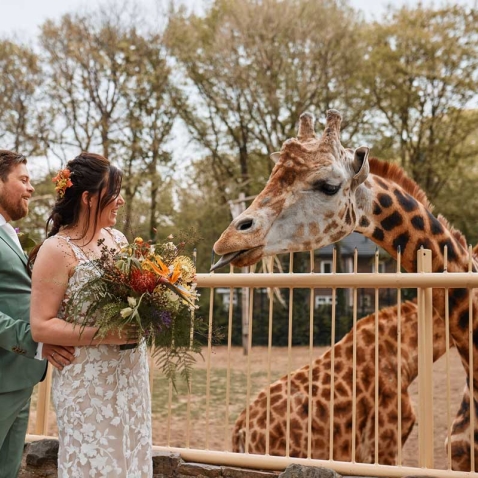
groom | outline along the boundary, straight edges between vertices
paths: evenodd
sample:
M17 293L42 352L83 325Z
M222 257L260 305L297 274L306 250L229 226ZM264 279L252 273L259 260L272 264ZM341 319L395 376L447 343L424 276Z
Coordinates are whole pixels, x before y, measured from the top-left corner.
M17 476L20 467L28 421L30 398L34 385L45 377L47 362L41 358L46 358L54 366L60 369L72 362L74 348L35 343L32 339L29 324L31 283L27 268L27 258L22 249L15 231L9 223L27 216L29 200L34 190L30 182L25 156L6 150L0 150L0 478L13 478Z

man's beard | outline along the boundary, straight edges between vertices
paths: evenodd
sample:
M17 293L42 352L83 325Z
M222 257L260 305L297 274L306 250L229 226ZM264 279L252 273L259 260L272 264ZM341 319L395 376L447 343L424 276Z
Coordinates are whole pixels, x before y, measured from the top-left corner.
M24 218L28 213L28 203L24 203L24 199L20 199L18 202L14 202L9 199L5 197L0 197L0 205L4 211L8 214L12 221L15 221Z

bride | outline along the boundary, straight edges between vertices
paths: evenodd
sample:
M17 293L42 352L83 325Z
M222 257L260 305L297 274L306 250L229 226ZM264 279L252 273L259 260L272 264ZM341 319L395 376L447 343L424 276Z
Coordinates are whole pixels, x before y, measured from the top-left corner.
M118 209L125 204L120 192L122 173L105 158L99 155L83 152L66 166L53 180L56 184L57 198L47 224L48 237L32 254L30 259L33 264L31 308L31 328L34 341L75 346L75 360L67 366L62 356L53 354L52 359L64 366L63 370L53 369L52 395L59 431L58 477L79 478L95 476L140 478L152 476L151 440L151 419L147 356L144 344L134 349L120 350L119 345L129 343L125 335L119 336L117 332L111 332L101 341L95 338L95 317L81 317L90 325L81 331L65 313L65 303L93 272L91 261L100 257L102 247L117 248L126 241L123 234L112 228L116 222ZM83 304L74 310L87 310L89 304Z

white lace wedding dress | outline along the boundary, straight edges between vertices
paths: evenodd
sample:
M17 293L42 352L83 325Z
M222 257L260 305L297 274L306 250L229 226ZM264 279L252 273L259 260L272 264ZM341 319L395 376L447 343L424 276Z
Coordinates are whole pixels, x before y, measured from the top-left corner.
M108 345L75 347L75 360L61 371L53 369L52 398L56 412L59 434L58 478L77 478L96 477L133 478L152 477L151 436L151 416L148 361L145 347L121 351L118 346ZM75 289L81 285L91 273L91 263L81 249L64 236L59 236L69 243L79 262L69 281L65 297L71 296ZM108 230L120 244L125 237L116 230ZM63 306L58 314L63 319Z

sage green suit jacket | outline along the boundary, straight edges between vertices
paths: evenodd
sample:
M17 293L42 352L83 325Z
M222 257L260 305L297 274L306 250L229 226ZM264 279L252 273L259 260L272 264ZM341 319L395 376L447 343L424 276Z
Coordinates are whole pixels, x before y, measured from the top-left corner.
M31 280L27 271L27 257L18 247L10 236L0 226L0 393L4 393L31 387L40 381L44 376L47 364L46 360L38 360L34 359L37 348L37 343L33 341L30 330L30 308Z

